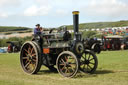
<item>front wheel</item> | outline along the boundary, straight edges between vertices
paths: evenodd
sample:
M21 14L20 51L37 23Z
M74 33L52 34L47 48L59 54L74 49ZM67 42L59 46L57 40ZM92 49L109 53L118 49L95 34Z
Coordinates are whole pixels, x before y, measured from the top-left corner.
M65 51L61 53L58 57L56 63L58 72L65 77L74 77L78 71L79 63L77 58L74 53L73 53L69 51Z
M86 50L82 55L80 61L80 70L85 73L94 73L95 72L98 65L97 55L96 57L95 53L91 52L93 51Z

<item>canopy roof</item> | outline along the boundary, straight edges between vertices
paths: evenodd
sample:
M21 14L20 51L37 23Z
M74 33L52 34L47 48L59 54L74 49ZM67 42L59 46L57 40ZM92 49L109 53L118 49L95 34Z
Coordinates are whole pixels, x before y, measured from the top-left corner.
M118 38L122 39L124 37L122 36L117 35L114 35L110 36L105 36L105 38Z

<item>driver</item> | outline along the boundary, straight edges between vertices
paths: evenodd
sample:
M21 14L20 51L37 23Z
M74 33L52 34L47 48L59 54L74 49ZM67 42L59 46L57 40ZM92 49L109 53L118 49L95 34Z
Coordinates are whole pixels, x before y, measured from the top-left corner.
M41 28L39 23L38 25L37 23L36 28L34 28L34 34L41 34L41 33L43 30L42 26Z

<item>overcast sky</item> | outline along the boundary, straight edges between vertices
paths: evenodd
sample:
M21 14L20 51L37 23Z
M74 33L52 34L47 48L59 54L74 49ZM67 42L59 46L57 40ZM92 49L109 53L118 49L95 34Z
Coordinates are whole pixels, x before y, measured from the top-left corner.
M92 22L109 21L128 20L128 0L0 0L0 26L18 26L33 27L38 23L42 25L42 27L58 27L62 25L67 25L72 24L72 11L76 10L79 11L80 11L80 18L79 22L82 23Z

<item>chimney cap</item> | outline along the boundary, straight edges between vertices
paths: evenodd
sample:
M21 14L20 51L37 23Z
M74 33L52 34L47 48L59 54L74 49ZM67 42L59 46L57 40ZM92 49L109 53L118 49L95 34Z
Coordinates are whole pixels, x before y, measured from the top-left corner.
M72 12L74 15L78 15L79 13L79 11L74 11Z

